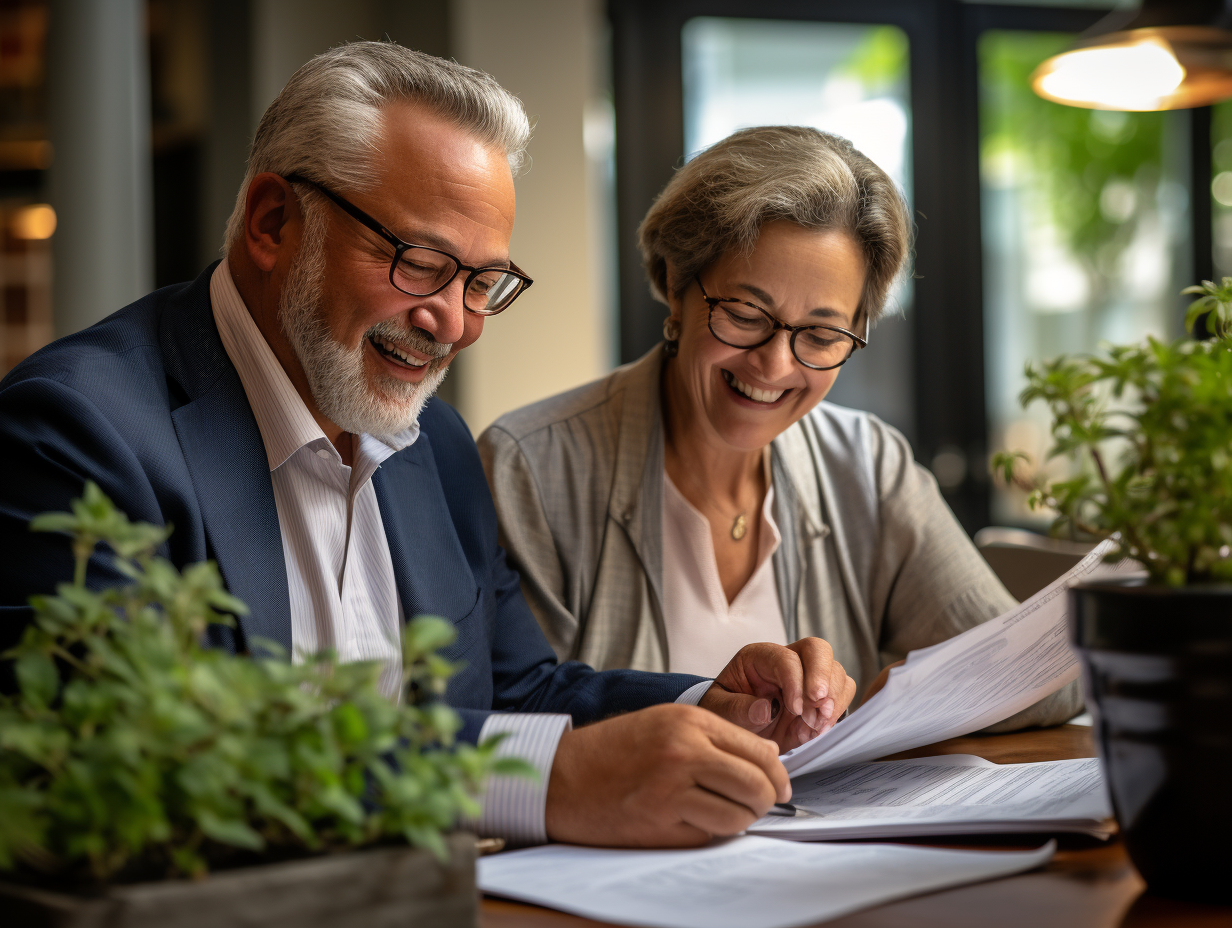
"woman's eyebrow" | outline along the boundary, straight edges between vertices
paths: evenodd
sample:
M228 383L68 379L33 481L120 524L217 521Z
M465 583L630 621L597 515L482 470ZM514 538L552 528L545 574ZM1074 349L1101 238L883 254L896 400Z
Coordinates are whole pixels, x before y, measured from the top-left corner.
M768 309L776 308L776 301L765 291L753 284L736 283L736 287L745 291L752 295ZM839 310L827 307L818 307L809 311L808 315L829 319L836 319L843 322L847 322L847 314Z

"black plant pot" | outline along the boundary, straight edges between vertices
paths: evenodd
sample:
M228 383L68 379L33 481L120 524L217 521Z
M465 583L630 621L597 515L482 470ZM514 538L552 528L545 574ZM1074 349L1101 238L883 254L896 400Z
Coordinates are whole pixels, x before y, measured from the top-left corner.
M1083 584L1070 590L1070 637L1082 659L1087 693L1096 722L1096 733L1114 808L1130 857L1153 893L1205 901L1232 903L1232 620L1232 585L1166 589L1132 581Z

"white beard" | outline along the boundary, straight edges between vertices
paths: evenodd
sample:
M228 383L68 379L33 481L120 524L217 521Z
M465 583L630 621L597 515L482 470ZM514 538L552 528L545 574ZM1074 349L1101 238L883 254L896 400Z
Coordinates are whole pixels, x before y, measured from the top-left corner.
M323 311L321 286L325 269L325 223L315 223L307 221L302 246L288 273L279 301L279 321L308 380L314 401L320 413L344 431L387 438L414 426L426 402L433 395L448 372L445 358L452 345L440 345L419 329L405 328L390 320L378 323L365 332L356 348L345 348L332 337ZM434 358L424 378L418 384L402 381L381 370L374 371L371 386L364 362L364 344L375 335Z

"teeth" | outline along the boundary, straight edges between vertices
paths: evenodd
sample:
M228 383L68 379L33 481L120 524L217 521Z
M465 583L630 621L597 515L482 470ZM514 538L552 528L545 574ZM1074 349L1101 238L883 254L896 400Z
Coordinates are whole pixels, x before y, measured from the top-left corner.
M409 355L387 340L379 338L372 339L380 346L400 360L413 367L421 367L429 362L426 360L421 360Z
M783 390L772 391L762 390L745 384L729 372L725 372L729 383L745 396L757 402L766 403L774 403L787 391Z

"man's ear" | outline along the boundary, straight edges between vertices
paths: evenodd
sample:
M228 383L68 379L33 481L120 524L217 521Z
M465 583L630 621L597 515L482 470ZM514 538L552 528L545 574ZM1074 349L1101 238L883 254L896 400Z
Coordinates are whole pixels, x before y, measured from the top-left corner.
M289 183L279 175L266 172L254 177L248 189L245 206L244 246L252 263L264 273L270 273L279 262L280 257L284 258L296 250L300 242L301 216L297 198Z

